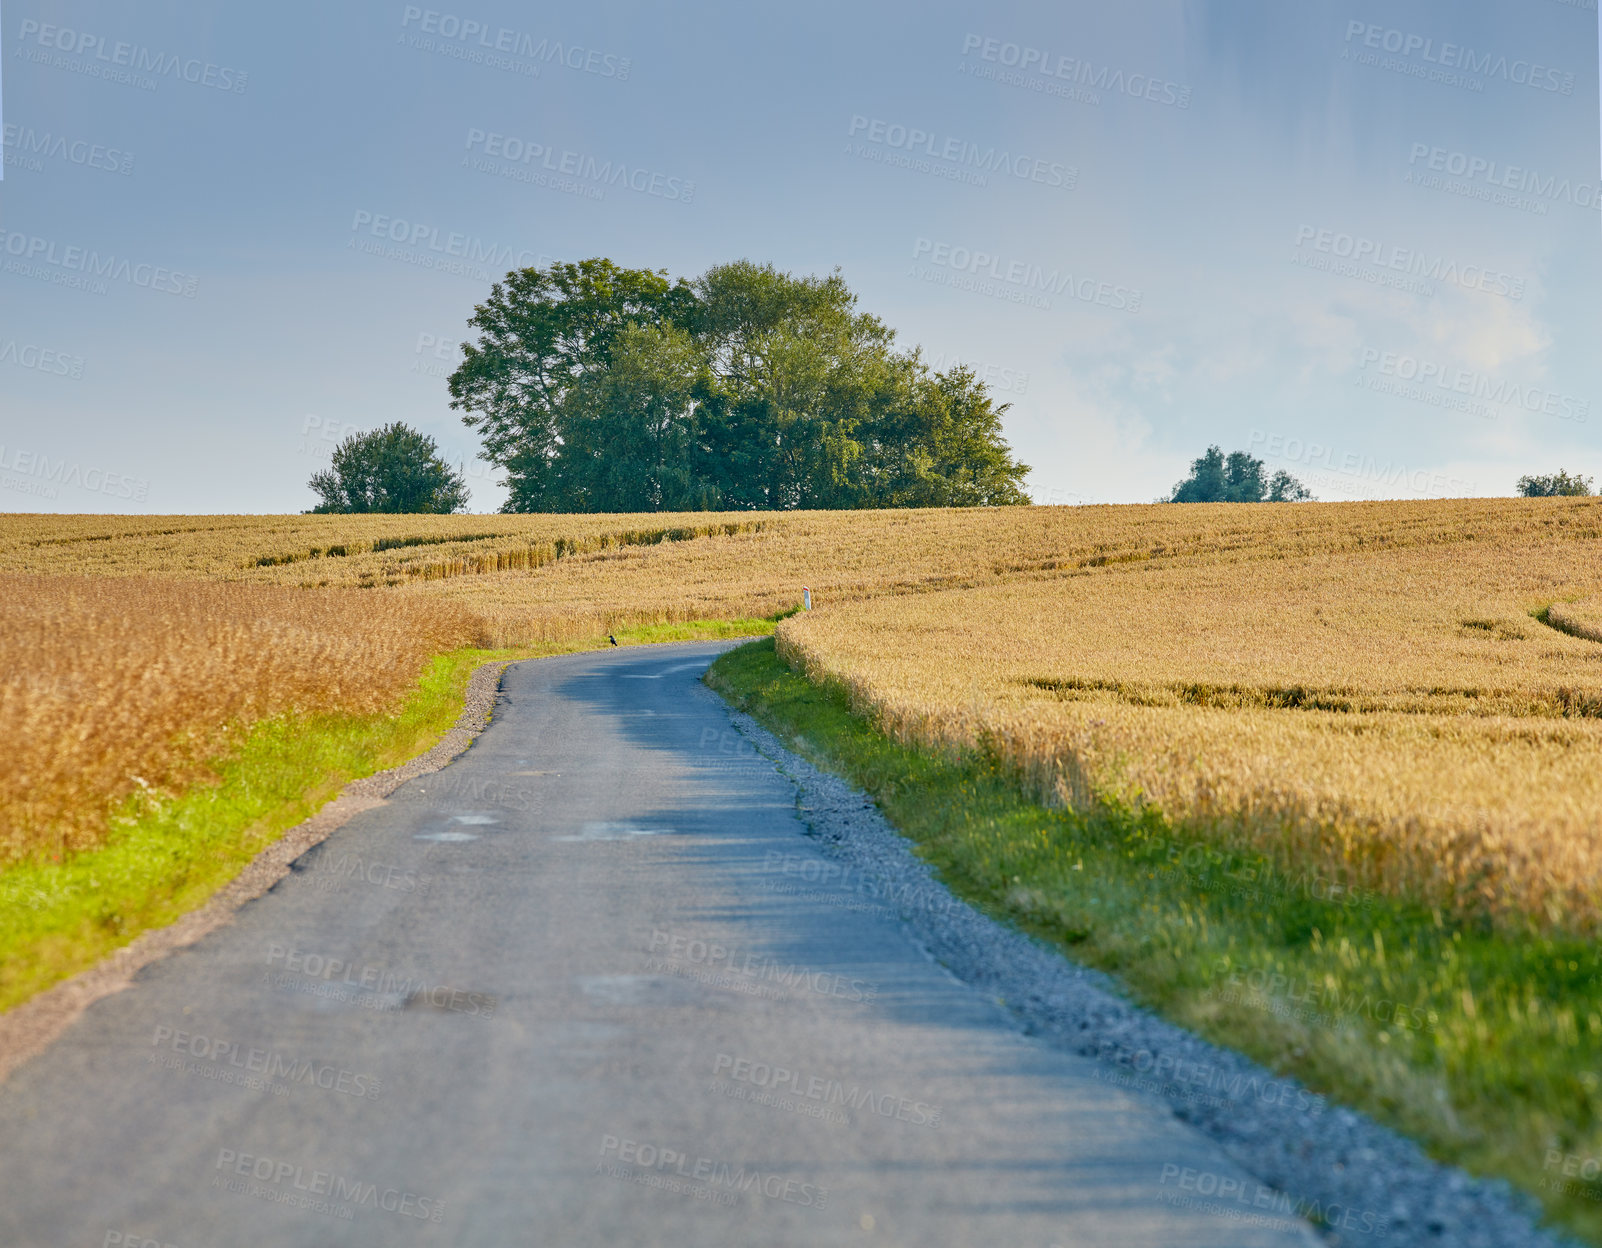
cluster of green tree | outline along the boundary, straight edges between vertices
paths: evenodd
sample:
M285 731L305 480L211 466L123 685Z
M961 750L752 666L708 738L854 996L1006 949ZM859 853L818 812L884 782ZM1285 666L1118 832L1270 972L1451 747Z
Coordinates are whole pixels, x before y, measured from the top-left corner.
M462 474L441 460L435 440L398 422L344 439L333 451L330 468L313 474L308 485L323 499L311 513L418 513L447 514L465 509L469 495Z
M1198 502L1292 502L1313 500L1313 494L1300 482L1283 469L1268 477L1262 460L1242 451L1233 452L1226 457L1219 447L1214 445L1192 463L1190 476L1175 485L1167 501L1179 503Z
M509 272L469 320L478 336L449 380L452 405L483 438L484 458L505 470L509 512L563 512L1003 505L1029 503L1021 484L1029 469L1014 459L999 425L1007 405L995 406L983 383L964 367L933 372L915 351L896 350L893 329L863 311L841 276L797 277L746 261L717 266L693 281L669 281L665 271L631 270L600 258Z
M331 467L312 476L309 485L322 499L312 513L449 513L464 510L469 496L462 473L441 459L434 439L398 422L347 438L333 451ZM1219 447L1211 446L1203 456L1193 461L1190 475L1175 486L1166 502L1276 502L1312 500L1306 486L1282 470L1268 477L1262 461L1242 451L1225 456ZM1560 471L1552 474L1521 476L1517 490L1524 497L1592 496L1593 478ZM947 501L837 503L833 506L967 505L983 501L972 494L955 501L947 484ZM595 510L646 510L661 508L625 503ZM512 507L505 510L577 510L573 508ZM1020 493L1001 502L1028 502ZM741 502L732 506L761 506L761 502ZM944 379L937 373L932 379L938 386ZM1006 456L1005 443L1000 443L999 454ZM801 505L820 506L825 504L809 501ZM659 462L647 456L646 465Z
M1029 503L1021 484L1030 469L1014 459L1000 428L1005 411L968 368L932 371L917 350L898 351L893 330L863 311L840 275L800 278L746 261L717 266L693 281L670 281L665 271L631 270L598 258L509 272L469 320L478 336L449 380L451 404L484 439L483 458L505 470L510 513L1004 505ZM433 439L398 423L344 440L309 485L322 498L314 512L452 512L464 509L469 496L461 473L442 461ZM1164 502L1296 502L1314 497L1300 481L1241 450L1226 455L1214 444ZM1561 472L1518 480L1523 496L1590 495L1593 479Z
M1588 496L1593 493L1592 486L1593 478L1577 475L1572 476L1561 470L1553 474L1521 476L1517 484L1518 493L1525 497Z

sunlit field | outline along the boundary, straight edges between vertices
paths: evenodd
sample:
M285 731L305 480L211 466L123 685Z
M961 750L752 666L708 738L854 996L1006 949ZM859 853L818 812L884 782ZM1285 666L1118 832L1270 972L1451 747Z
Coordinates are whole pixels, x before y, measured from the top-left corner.
M1413 1134L1438 1153L1541 1191L1570 1224L1597 1233L1589 1196L1548 1192L1550 1150L1593 1150L1602 1113L1592 1056L1602 1045L1594 944L1602 916L1602 504L1589 498L1428 502L592 516L10 517L0 521L0 722L11 746L0 760L0 896L24 899L3 935L0 998L12 1004L200 901L318 796L435 738L475 663L586 645L778 630L777 653L747 659L746 694L793 680L792 699L837 694L889 737L837 723L822 735L848 751L835 762L876 794L959 890L1114 973L1168 1015ZM1305 1019L1308 994L1339 1005L1333 1021ZM1349 1002L1401 1003L1381 1019ZM1274 996L1281 983L1308 986L1298 1001Z
M134 794L173 794L204 775L203 760L225 752L249 724L281 715L332 712L370 714L395 709L431 655L472 641L471 620L459 607L426 599L392 596L381 604L354 591L300 591L271 586L157 580L0 574L0 645L6 674L0 684L0 729L8 745L0 755L0 864L40 851L55 856L100 844L112 807Z
M1197 531L1212 530L1213 548L1169 554L1158 540L1089 574L1047 576L815 612L780 625L780 652L815 678L840 682L885 729L910 742L990 747L1027 774L1042 799L1083 807L1103 799L1150 806L1228 847L1265 853L1284 869L1315 869L1339 885L1420 900L1465 918L1593 932L1602 920L1602 653L1595 605L1602 601L1601 506L1581 502L1394 505L1389 532L1343 523L1380 508L1196 509Z
M0 718L20 746L7 754L6 845L71 844L101 806L142 783L178 783L186 759L222 746L227 727L295 708L368 711L401 697L430 653L460 645L503 646L593 638L625 626L783 615L811 588L818 609L781 626L781 650L816 676L840 681L890 729L908 739L964 745L991 741L1048 799L1073 803L1108 797L1151 804L1223 841L1330 872L1353 885L1416 896L1453 910L1587 928L1597 923L1602 814L1602 622L1602 506L1588 499L1274 506L1177 506L603 516L7 517L0 525L0 572L12 573L0 625Z

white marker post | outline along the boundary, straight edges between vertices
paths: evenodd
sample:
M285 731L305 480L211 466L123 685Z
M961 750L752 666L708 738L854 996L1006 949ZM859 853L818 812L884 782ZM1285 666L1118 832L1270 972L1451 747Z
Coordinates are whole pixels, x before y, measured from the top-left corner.
M803 587L803 610L809 611L812 607L810 589L807 587Z

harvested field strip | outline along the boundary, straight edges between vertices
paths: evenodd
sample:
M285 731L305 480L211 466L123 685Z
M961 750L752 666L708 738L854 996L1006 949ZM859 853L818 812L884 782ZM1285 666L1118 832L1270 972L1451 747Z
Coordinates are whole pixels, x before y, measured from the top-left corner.
M1602 642L1602 611L1595 602L1554 603L1545 611L1546 621L1552 626L1573 636L1596 642Z
M691 526L610 532L588 537L563 537L538 545L518 545L486 552L467 552L442 560L405 560L363 574L362 587L371 587L382 578L391 585L406 578L437 579L512 570L537 569L563 558L624 547L657 545L665 541L686 541L709 536L728 536L759 531L764 527L761 521L749 523ZM507 542L504 533L460 535L418 535L334 544L248 558L240 566L247 569L285 566L325 558L341 558L428 546Z
M1602 508L1589 499L1483 500L1251 508L1225 505L921 510L899 512L669 513L624 515L168 517L18 516L0 518L0 571L236 579L295 585L305 583L312 549L344 548L347 555L321 559L315 573L335 584L385 584L389 575L407 579L394 555L405 547L374 551L375 543L429 539L429 545L463 544L445 556L477 554L498 537L507 551L633 533L687 529L707 536L690 544L707 567L697 580L718 579L727 591L782 579L791 588L801 582L837 598L865 596L890 587L977 585L1018 578L1104 575L1122 570L1227 565L1342 554L1372 554L1405 549L1497 548L1534 541L1562 548L1594 543L1602 529ZM655 576L657 564L607 567L633 579ZM286 564L255 565L261 557L302 556ZM632 598L634 585L616 587Z
M1329 711L1355 715L1393 712L1401 714L1555 718L1602 718L1602 692L1561 686L1539 693L1514 689L1453 688L1440 686L1403 689L1387 696L1345 688L1329 688L1223 685L1189 682L1165 686L1092 679L1036 677L1023 679L1017 683L1055 695L1064 700L1095 701L1102 695L1131 706L1192 706L1222 709Z

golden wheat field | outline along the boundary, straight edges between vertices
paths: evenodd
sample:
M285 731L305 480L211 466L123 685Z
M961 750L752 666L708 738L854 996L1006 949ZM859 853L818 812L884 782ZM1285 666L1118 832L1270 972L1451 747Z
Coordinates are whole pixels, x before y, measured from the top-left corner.
M1595 930L1602 922L1602 647L1596 607L1602 600L1601 506L1590 500L1545 505L1489 502L1393 506L1401 525L1377 542L1341 521L1368 508L1259 508L1257 541L1238 530L1210 554L1103 566L1096 574L1021 581L815 612L780 624L780 653L814 677L843 684L856 704L898 737L933 745L987 745L1026 773L1042 798L1082 806L1102 798L1157 804L1171 819L1231 846L1263 852L1294 870L1316 869L1355 887L1417 897L1442 908L1503 921ZM1195 510L1241 517L1241 507Z
M227 748L233 733L253 722L287 712L376 712L390 709L413 684L430 654L471 642L471 622L459 608L423 599L393 597L381 606L356 591L300 591L280 587L0 573L0 645L5 675L0 681L0 736L8 743L0 758L0 864L40 849L53 854L92 847L103 833L110 808L134 792L172 792L199 777L202 760Z
M8 592L0 612L0 723L20 746L0 760L1 826L8 847L84 844L108 804L143 784L176 785L239 724L289 708L367 710L395 704L431 652L451 647L579 640L632 624L771 615L793 608L808 585L819 609L780 625L781 651L814 675L840 682L892 732L935 745L993 744L1053 801L1150 801L1203 834L1451 908L1594 927L1602 912L1602 649L1602 504L1585 498L1244 506L1208 505L825 513L598 516L7 517L0 521L0 567Z

